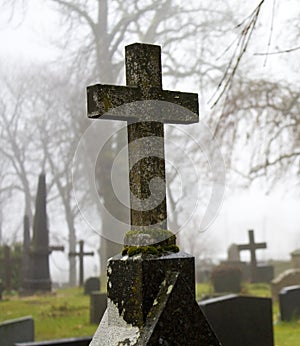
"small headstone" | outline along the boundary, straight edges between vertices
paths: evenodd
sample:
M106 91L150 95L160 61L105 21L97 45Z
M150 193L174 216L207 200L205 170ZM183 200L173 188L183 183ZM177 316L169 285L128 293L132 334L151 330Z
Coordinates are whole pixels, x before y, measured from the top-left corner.
M237 244L231 244L228 249L227 252L227 257L228 261L232 261L235 262L235 261L239 262L240 260L240 254L239 249Z
M34 321L31 316L27 316L22 318L10 320L5 321L0 323L0 336L1 346L11 346L18 342L29 342L34 341Z
M294 270L295 269L300 269L300 249L298 249L294 251L291 254L291 258Z
M299 285L300 285L300 269L290 269L288 270L287 270L282 273L271 282L271 287L272 297L273 301L277 301L278 299L279 294L282 288L290 286Z
M280 292L279 296L280 316L282 321L289 321L295 318L299 318L300 316L300 285L296 285L298 286L291 286L283 288Z
M95 291L99 291L100 289L100 279L97 277L90 277L85 281L84 288L84 294L87 295L91 294L91 292Z
M90 293L90 323L93 324L99 324L105 311L107 307L107 294L98 291L94 291Z
M272 318L272 301L268 298L253 297L233 295L223 296L223 297L200 301L199 304L220 341L223 346L274 346Z

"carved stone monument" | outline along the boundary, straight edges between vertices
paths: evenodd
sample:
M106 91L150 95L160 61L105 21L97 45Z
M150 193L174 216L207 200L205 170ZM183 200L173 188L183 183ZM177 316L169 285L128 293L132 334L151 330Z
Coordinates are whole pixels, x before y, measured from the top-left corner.
M64 246L49 246L49 234L47 218L46 199L46 183L45 174L40 174L38 182L38 187L37 191L35 213L33 231L33 236L29 252L30 274L29 278L24 277L24 294L30 294L36 291L51 291L51 284L49 264L49 256L52 251L64 251Z
M127 121L128 141L130 200L131 230L125 236L123 253L108 260L108 283L107 288L108 306L91 344L92 346L129 345L199 345L213 346L221 345L195 300L195 280L194 257L178 251L175 235L167 229L164 146L164 123L192 124L198 121L198 95L171 91L162 90L161 55L160 46L135 43L125 48L127 86L94 85L88 88L88 116L92 118L114 119ZM183 106L189 110L188 116L179 111L161 112L152 104L153 100L175 103L181 110Z

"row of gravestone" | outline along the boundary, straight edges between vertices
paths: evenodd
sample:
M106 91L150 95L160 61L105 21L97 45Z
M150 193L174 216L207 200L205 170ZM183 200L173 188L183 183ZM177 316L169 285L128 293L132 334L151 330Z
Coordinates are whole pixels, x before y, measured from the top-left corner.
M200 301L199 305L223 346L274 346L272 315L272 300L267 298L231 295L221 297ZM0 324L0 334L1 346L10 346L14 345L19 346L67 346L71 345L78 346L87 346L90 342L92 337L66 339L38 342L34 342L34 320L30 317L23 318L4 322ZM289 320L300 315L300 286L293 286L282 290L280 294L280 302L281 316L283 320ZM106 293L92 292L91 297L91 310L98 313L97 319L92 323L98 323L106 307Z

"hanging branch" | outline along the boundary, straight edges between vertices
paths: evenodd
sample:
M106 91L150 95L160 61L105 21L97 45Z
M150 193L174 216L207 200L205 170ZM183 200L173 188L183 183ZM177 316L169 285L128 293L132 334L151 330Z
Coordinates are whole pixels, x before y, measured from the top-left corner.
M212 108L216 106L224 94L226 94L230 89L232 85L233 80L238 68L242 58L247 50L252 34L255 28L260 11L263 4L266 0L261 0L257 7L256 7L252 13L239 24L238 23L237 28L241 28L240 36L239 37L235 49L231 58L228 64L221 80L219 83L216 91L212 97L209 102L211 102L213 98L217 97L216 98L212 106Z

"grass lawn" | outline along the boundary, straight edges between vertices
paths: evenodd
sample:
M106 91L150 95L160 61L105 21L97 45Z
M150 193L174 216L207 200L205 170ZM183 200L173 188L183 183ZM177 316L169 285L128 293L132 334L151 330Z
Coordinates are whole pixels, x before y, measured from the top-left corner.
M83 288L73 288L69 289L59 290L55 293L44 295L38 295L20 298L17 296L4 296L4 300L0 302L0 321L30 315L34 318L35 324L35 339L38 341L59 338L86 336L90 336L95 333L97 326L89 324L89 296L83 295Z
M69 289L59 290L54 293L46 295L38 295L20 298L17 296L4 296L4 300L0 302L0 321L16 318L28 315L33 316L35 323L35 338L37 341L71 337L90 336L95 333L97 326L89 324L89 296L84 296L82 287ZM275 340L275 346L300 346L300 320L287 323L278 321L278 304L274 304L273 309L273 313ZM254 284L243 286L243 293L246 294L264 297L270 297L270 290L268 285L264 284ZM200 299L201 295L211 294L213 291L211 285L207 284L197 284L197 299Z

